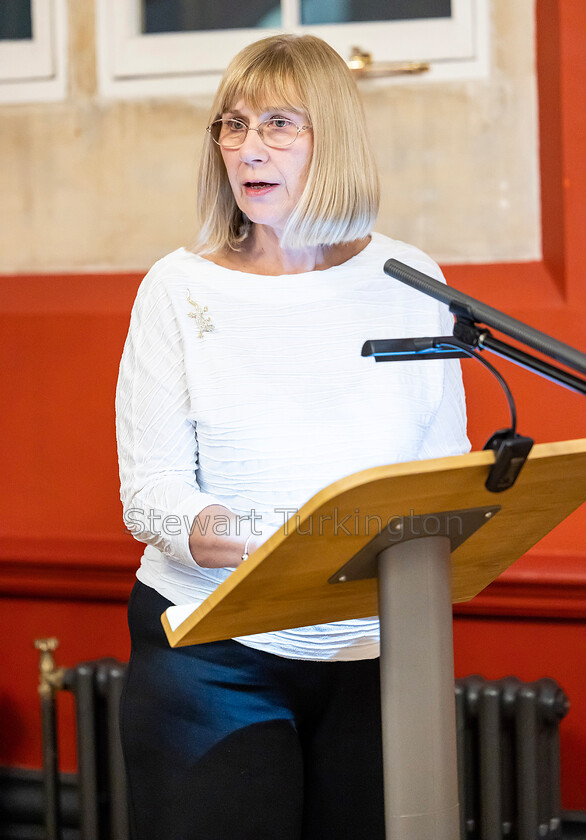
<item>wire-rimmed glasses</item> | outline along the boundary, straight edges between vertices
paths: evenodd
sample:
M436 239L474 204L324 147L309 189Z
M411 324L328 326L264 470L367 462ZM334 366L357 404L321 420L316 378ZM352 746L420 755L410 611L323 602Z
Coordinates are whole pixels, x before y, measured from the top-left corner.
M249 126L243 121L236 118L215 120L206 129L216 144L225 149L237 149L244 143L249 130L256 131L266 146L274 148L282 148L292 145L302 131L310 129L309 125L300 126L290 119L283 117L272 117L263 121L255 128Z

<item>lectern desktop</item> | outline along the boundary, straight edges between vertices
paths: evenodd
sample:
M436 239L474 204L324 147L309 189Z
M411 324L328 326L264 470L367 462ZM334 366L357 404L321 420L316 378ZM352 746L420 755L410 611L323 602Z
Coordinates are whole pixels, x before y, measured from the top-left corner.
M535 445L515 485L501 493L490 493L484 485L494 458L493 451L372 468L349 476L320 491L186 618L184 607L171 607L161 618L170 643L174 647L287 628L379 614L381 629L381 676L386 829L388 840L456 840L459 835L451 604L471 599L586 499L586 443L586 439Z

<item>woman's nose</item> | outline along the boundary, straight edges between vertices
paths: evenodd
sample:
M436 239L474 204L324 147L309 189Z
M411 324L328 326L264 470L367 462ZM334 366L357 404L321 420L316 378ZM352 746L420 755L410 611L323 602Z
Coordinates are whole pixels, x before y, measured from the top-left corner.
M246 137L239 150L241 160L246 162L257 161L265 161L268 156L268 148L263 142L257 129L249 128Z

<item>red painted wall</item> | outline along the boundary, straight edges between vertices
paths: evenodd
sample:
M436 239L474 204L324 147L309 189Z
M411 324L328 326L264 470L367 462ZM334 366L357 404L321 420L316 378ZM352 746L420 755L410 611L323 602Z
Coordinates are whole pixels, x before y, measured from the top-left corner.
M136 275L6 277L0 280L0 352L4 405L0 417L0 432L3 445L0 520L0 614L4 659L0 674L0 703L3 737L0 742L0 765L40 766L36 638L55 634L61 641L57 663L69 665L87 657L128 655L124 608L141 548L123 533L118 493L113 404L116 375L131 305L140 278ZM445 267L449 283L581 349L585 349L586 288L581 261L586 197L586 110L582 106L583 80L586 76L586 4L581 0L537 0L543 238L544 258L539 263ZM528 680L547 675L558 679L570 696L573 708L562 726L563 805L568 809L586 808L586 684L584 660L586 645L586 511L583 507L475 600L457 608L454 627L457 675L476 672L494 679L513 672ZM520 430L541 442L586 436L585 399L508 364L496 361L513 388L518 405ZM475 362L464 362L472 442L478 449L495 429L508 424L506 402L489 376ZM62 698L64 769L72 769L75 761L69 699Z

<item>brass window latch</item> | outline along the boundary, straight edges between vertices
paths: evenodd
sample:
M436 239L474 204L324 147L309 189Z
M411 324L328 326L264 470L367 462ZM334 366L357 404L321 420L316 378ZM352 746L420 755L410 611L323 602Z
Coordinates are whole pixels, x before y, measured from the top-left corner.
M352 47L351 51L351 55L347 62L348 67L357 78L379 78L388 76L407 75L416 75L429 71L430 67L429 62L416 61L400 62L373 62L371 54L358 47Z

